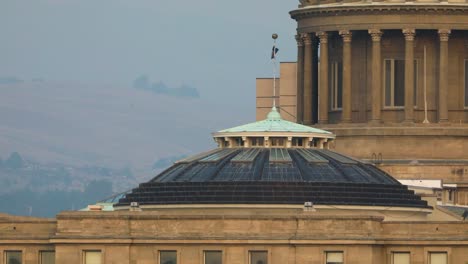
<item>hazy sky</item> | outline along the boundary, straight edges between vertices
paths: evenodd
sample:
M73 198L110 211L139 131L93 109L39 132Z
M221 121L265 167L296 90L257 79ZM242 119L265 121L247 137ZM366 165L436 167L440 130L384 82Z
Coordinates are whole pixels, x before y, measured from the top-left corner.
M41 78L46 80L77 81L87 83L99 83L129 85L138 76L146 74L155 82L163 81L170 86L189 85L199 89L203 98L210 100L228 99L229 103L243 104L253 110L255 100L255 77L271 76L271 66L269 59L271 48L271 33L276 32L280 35L279 44L279 59L286 61L295 60L296 48L294 37L296 25L287 12L297 7L298 0L238 0L228 1L210 0L186 1L162 0L0 0L0 77L13 76L24 79Z

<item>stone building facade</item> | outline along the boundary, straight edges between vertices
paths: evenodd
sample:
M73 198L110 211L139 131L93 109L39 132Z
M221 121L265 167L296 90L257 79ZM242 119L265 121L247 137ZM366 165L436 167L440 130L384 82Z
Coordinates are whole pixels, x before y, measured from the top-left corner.
M447 206L436 202L440 194L444 200L452 200L452 193L421 188L415 193L372 164L329 150L333 149L371 160L387 171L391 171L404 178L422 177L439 178L459 185L452 188L462 194L461 184L468 183L465 176L468 127L465 108L460 106L464 86L460 84L466 54L467 4L463 2L401 2L305 1L291 14L298 22L298 63L282 63L276 104L280 106L281 115L271 103L271 79L259 79L257 89L258 122L220 131L213 134L219 148L181 160L149 181L141 184L110 207L94 205L87 211L61 212L53 220L0 214L0 264L309 264L468 264L468 210ZM430 124L421 124L420 94L421 48L425 45L428 59L424 62L432 77L427 78L428 117ZM320 65L318 61L318 43L320 47Z
M253 257L265 258L263 264L301 264L305 263L322 264L331 263L360 264L445 264L466 264L468 260L468 225L461 221L413 221L409 218L392 221L385 221L385 217L370 213L357 215L331 215L315 212L307 212L299 208L259 210L236 209L213 212L184 208L186 209L133 212L62 212L54 219L37 219L2 215L0 225L0 263L51 264L93 264L98 263L121 264L163 264L165 255L175 254L175 263L192 264L224 263L229 264L259 264ZM21 258L20 262L8 262L8 256L16 252ZM54 263L43 259L44 254L51 254L54 258ZM211 254L209 260L221 262L207 262L206 254Z
M457 185L457 202L468 205L468 16L468 4L464 1L352 1L302 1L297 9L290 12L291 17L297 21L297 39L298 57L297 63L289 62L281 65L281 74L277 100L281 113L289 120L334 132L339 140L335 141L334 149L355 157L373 162L399 179L444 179L445 183ZM262 114L268 106L270 96L269 79L257 79L257 117Z

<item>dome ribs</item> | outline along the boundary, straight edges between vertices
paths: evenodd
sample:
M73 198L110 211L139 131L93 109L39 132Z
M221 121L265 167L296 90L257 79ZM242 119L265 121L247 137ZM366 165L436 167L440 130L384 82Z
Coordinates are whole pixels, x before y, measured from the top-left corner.
M399 186L375 184L351 184L347 183L335 184L326 183L274 182L211 182L207 183L197 182L179 182L177 183L153 183L143 186L119 201L120 205L128 204L133 201L137 201L141 204L237 204L302 204L307 201L311 201L315 204L322 205L353 205L415 207L427 207L427 203L416 196L404 186Z
M127 206L132 202L137 202L143 205L210 204L214 205L229 204L282 204L301 205L309 201L315 204L335 206L345 205L430 208L426 202L384 172L373 166L333 152L312 149L308 149L306 153L302 153L300 149L288 149L288 154L292 159L279 162L270 162L270 149L261 149L255 158L238 162L231 160L243 151L253 151L245 147L244 149L232 149L228 152L212 152L220 155L209 157L204 161L197 159L184 162L178 162L149 182L141 184L120 200L116 207ZM314 161L323 157L321 162ZM308 157L310 161L306 159L304 155Z

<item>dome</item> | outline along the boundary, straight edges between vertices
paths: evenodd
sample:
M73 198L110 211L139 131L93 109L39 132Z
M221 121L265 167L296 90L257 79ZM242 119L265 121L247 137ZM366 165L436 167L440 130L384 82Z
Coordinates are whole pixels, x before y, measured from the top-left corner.
M425 201L387 174L374 166L326 149L304 148L217 148L179 161L149 181L141 184L118 202L116 209L129 206L133 201L142 205L168 205L247 204L281 204L302 205L306 202L311 202L315 205L341 205L384 206L429 208Z

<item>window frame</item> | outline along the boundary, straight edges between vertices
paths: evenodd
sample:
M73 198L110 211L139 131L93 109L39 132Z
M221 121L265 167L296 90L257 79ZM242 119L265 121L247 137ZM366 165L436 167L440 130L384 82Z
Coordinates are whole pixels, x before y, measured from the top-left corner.
M250 147L264 147L265 145L265 141L264 137L251 137L249 138L250 142Z
M161 253L164 252L174 252L176 256L176 264L178 263L179 256L178 254L178 250L172 249L159 249L158 251L158 255L157 262L158 264L162 264L161 261Z
M330 110L333 111L342 111L343 103L341 98L341 108L339 105L340 100L339 95L340 94L339 90L341 89L341 96L342 98L343 92L343 77L342 68L343 70L342 62L338 61L332 61L330 64L329 74L329 78L330 100ZM340 81L340 75L341 77L341 84ZM341 72L340 70L341 67Z
M400 61L405 62L405 59L395 58L383 58L382 77L382 104L384 109L405 109L404 101L405 91L404 92L405 87L403 87L403 106L395 106L395 65L395 61ZM419 73L420 69L420 60L415 58L413 67L414 72L413 81L413 107L416 109L420 100L418 96L418 92L420 91L420 77ZM390 60L391 66L390 64L391 69L390 72L391 77L390 84L391 89L390 96L391 105L386 105L386 62Z
M209 249L205 250L203 250L203 258L202 263L205 264L206 264L206 253L209 252L219 252L221 255L221 264L225 263L224 262L224 254L223 250Z
M86 261L86 253L96 252L94 253L98 252L100 253L100 257L101 261L100 259L101 264L105 263L104 262L103 257L103 250L99 249L83 249L82 252L82 262L83 264L87 264Z
M391 264L395 264L394 261L394 254L408 254L409 258L409 263L411 263L411 252L409 251L392 251L391 254L391 258L390 262Z
M42 258L42 254L46 252L47 253L54 253L54 264L55 262L55 252L57 251L53 250L40 250L39 253L39 259L38 263L41 264L43 264Z
M268 264L270 259L270 255L269 257L270 251L268 250L264 250L258 249L260 250L249 250L248 253L248 263L250 264L254 264L256 263L252 263L252 253L261 252L265 253L266 255L266 262L268 262L263 264Z
M427 264L433 264L431 260L431 255L434 254L445 254L446 258L446 264L449 264L449 252L447 251L437 251L439 250L432 251L432 250L427 252Z
M468 110L468 59L464 59L464 68L463 83L464 99L463 97L464 102L463 105L465 110Z
M23 250L9 249L8 250L4 250L3 252L4 256L4 263L7 264L8 264L8 253L12 253L17 252L15 253L20 253L21 259L21 264L23 264Z
M328 250L324 252L324 255L325 259L324 263L326 264L330 263L328 261L328 254L331 253L341 253L342 256L342 260L341 264L344 264L345 262L345 255L344 251L338 250Z

